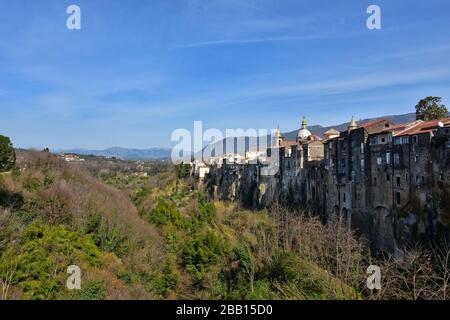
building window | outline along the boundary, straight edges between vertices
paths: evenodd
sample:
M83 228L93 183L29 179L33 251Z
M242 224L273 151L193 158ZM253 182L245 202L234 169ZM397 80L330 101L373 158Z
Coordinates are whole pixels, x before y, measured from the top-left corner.
M399 205L401 204L401 196L400 192L396 192L396 204Z
M397 176L396 179L396 183L397 187L400 187L401 185L401 180L400 176Z
M380 165L382 164L382 158L381 157L377 157L377 164Z
M399 138L395 138L394 143L394 144L399 145L404 144L408 144L409 142L409 137L397 137Z
M384 143L386 142L386 140L383 136L383 138L381 138L381 142Z
M364 154L364 143L361 143L360 150L361 150L361 154Z
M441 170L440 175L440 179L439 177L440 181L444 181L444 174Z
M388 153L390 152L386 153L386 163L389 164L390 164L390 153Z
M362 159L360 160L361 166L362 171L364 168L364 159Z
M372 145L374 145L378 144L378 136L373 136L372 138L371 136L370 143Z
M405 175L405 180L407 184L409 181L409 177L407 173Z
M399 158L399 154L394 154L394 163L395 165L399 165L399 161L400 163Z
M377 184L377 179L378 178L374 177L374 186L378 185Z
M386 174L386 180L389 181L390 181L390 174Z
M346 193L343 193L343 201L345 204L346 200Z
M416 143L417 143L418 139L418 137L416 136L413 137L413 142Z

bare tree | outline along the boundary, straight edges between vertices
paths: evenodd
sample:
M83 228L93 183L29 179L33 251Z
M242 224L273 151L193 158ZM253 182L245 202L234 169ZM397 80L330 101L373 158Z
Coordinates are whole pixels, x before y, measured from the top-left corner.
M8 292L12 283L13 283L13 279L16 268L16 266L14 266L14 267L7 271L4 277L5 278L0 278L1 294L0 298L2 299L0 300L7 300L8 298Z
M296 252L303 258L315 263L335 277L362 293L367 299L391 299L406 300L429 299L449 299L450 263L450 245L446 242L434 244L427 248L417 247L402 251L394 256L386 253L373 256L362 239L357 238L347 223L339 219L335 219L324 225L317 217L313 217L303 211L293 212L277 204L269 211L271 216L275 221L279 246L283 249ZM367 279L366 270L369 265L376 265L380 267L382 274L382 283L381 290L370 291L366 286Z

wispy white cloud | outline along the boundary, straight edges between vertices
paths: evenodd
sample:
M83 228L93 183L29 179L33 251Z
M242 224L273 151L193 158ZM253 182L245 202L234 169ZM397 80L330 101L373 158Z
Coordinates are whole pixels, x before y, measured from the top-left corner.
M234 45L247 44L262 43L273 42L292 41L311 40L323 38L325 36L317 35L309 35L305 36L293 36L273 37L265 38L243 39L230 39L210 41L201 42L184 44L177 46L178 47L190 48L199 47L203 47L223 45Z
M338 78L331 81L321 81L314 83L303 84L297 85L285 86L270 90L264 90L264 94L271 95L299 94L304 93L313 93L325 95L349 93L390 86L424 83L430 81L450 77L450 69L433 68L422 69L409 71L407 70L398 70L395 72L375 72L364 75L356 75Z

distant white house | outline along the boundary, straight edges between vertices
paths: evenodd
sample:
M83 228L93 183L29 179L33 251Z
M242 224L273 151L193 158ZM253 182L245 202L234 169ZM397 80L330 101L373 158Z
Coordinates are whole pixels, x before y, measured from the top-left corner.
M79 162L84 161L86 160L82 158L77 154L66 153L62 153L58 155L59 157L60 158L68 162Z
M266 151L252 150L246 152L245 159L247 163L249 162L256 161L260 159L264 159L268 156L267 155Z
M245 157L239 154L227 153L226 155L225 153L224 159L226 160L227 164L240 164L245 163Z
M197 160L195 160L193 164L192 164L194 168L194 175L201 179L205 178L205 177L210 171L210 169L208 165L203 162L201 162Z

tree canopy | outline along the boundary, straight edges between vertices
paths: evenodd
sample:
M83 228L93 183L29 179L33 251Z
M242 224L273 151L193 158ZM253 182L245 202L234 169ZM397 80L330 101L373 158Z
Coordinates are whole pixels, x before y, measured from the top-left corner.
M0 135L0 172L3 172L8 171L12 169L15 163L16 158L15 151L11 142L9 138L4 136Z
M448 109L441 101L441 97L436 97L430 96L420 100L416 106L416 120L422 120L426 121L437 120L446 117L448 113Z

